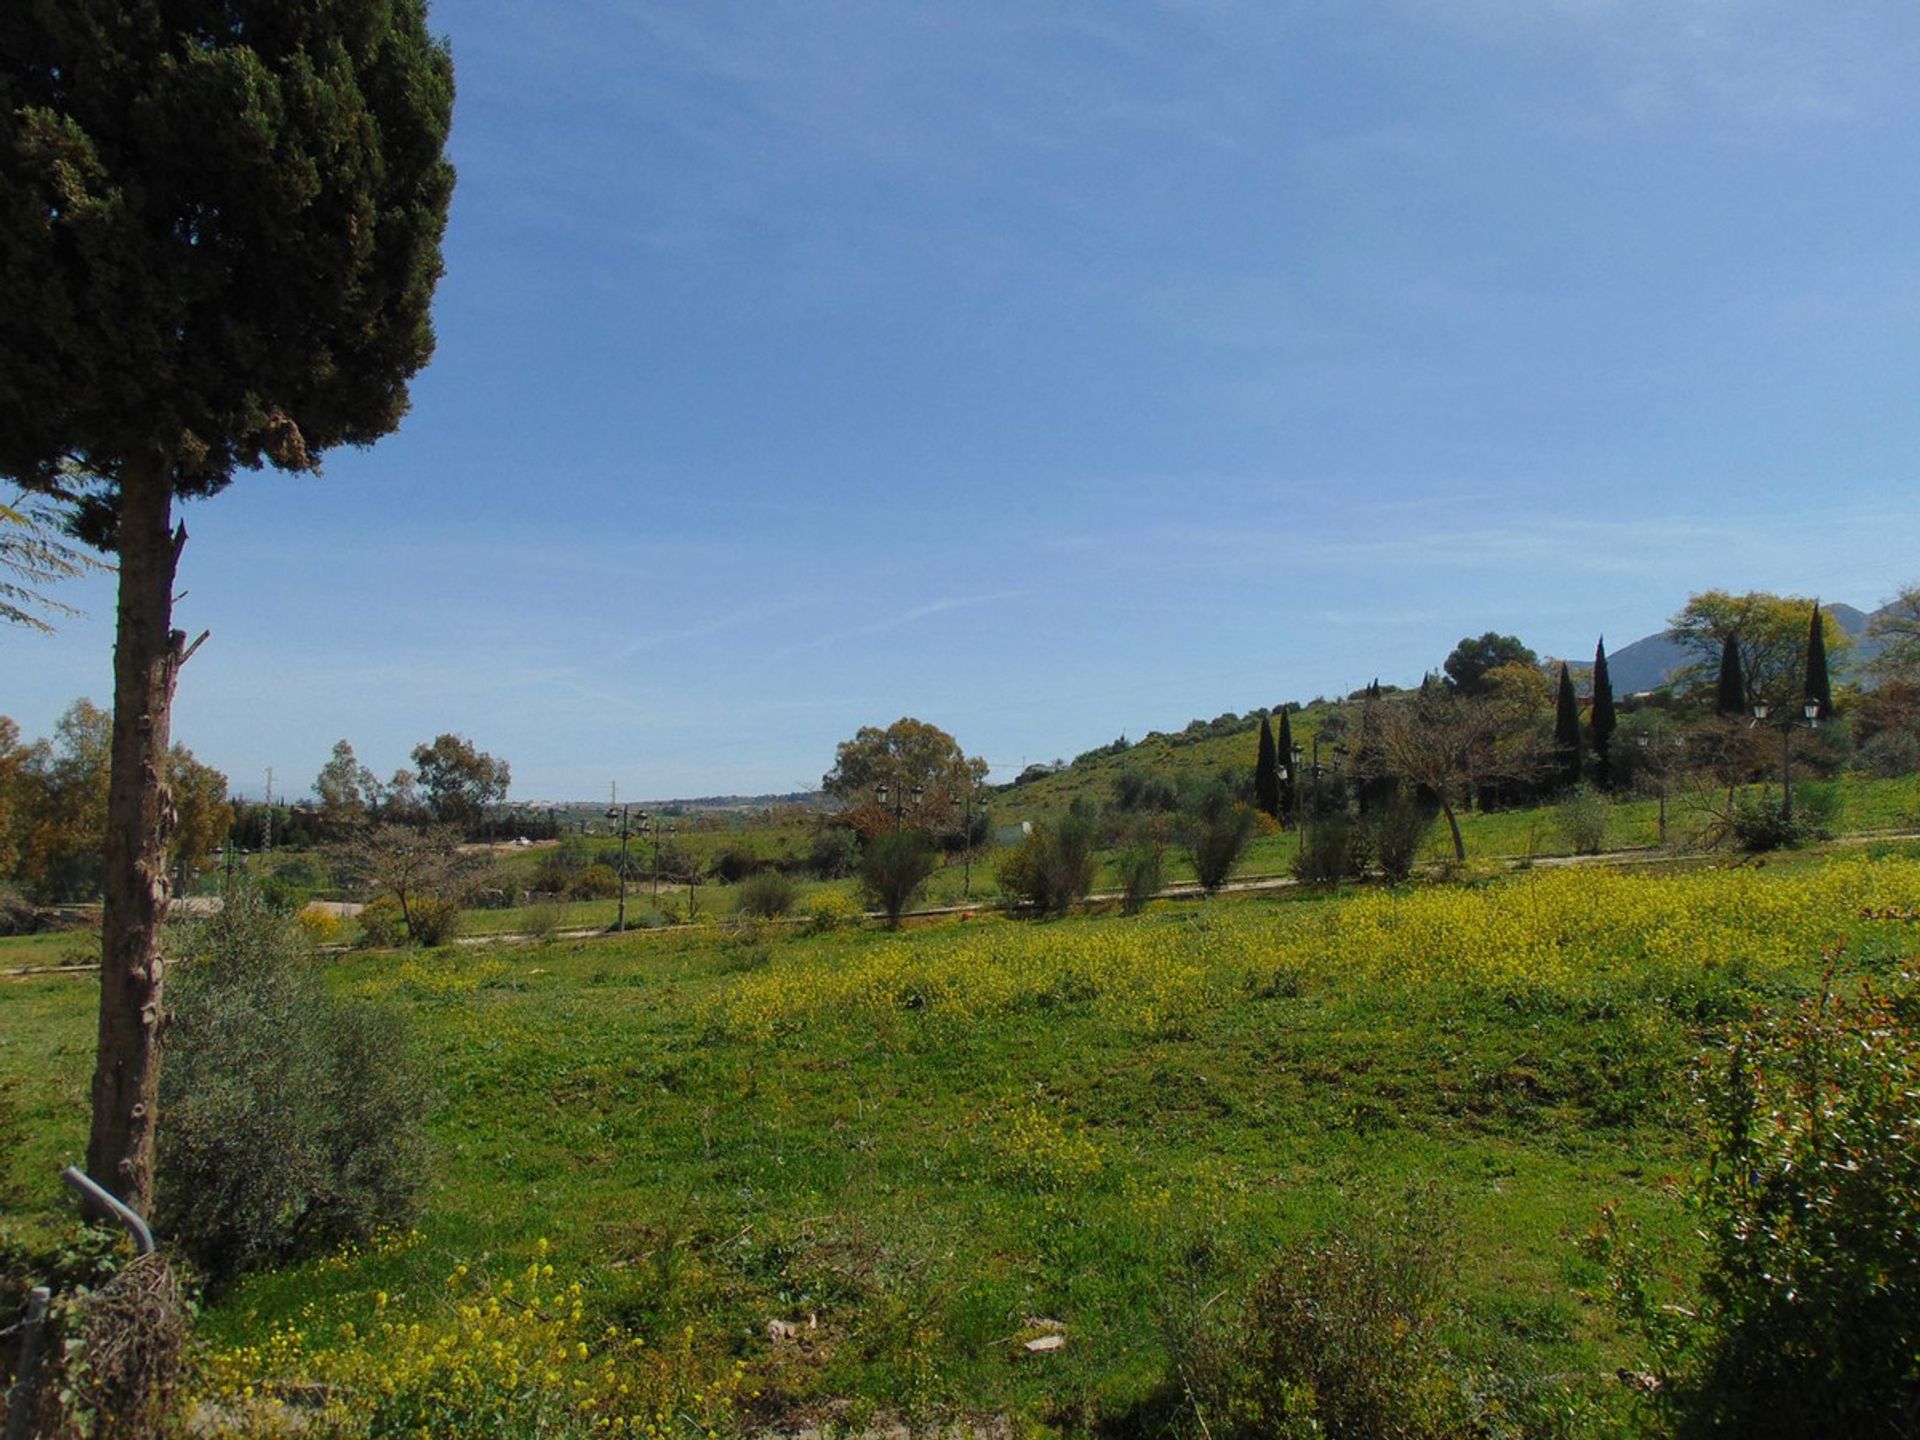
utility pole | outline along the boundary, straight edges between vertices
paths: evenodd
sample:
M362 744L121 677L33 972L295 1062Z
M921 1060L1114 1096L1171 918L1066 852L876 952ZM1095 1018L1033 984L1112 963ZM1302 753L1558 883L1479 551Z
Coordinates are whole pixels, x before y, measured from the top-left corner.
M272 845L273 812L272 803L274 771L270 765L266 770L266 788L264 810L264 828L262 846L262 854L271 853Z

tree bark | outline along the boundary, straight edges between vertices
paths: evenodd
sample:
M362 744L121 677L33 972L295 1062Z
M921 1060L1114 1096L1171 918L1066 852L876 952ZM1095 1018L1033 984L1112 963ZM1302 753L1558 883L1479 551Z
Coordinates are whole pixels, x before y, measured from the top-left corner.
M1462 833L1453 807L1450 802L1442 799L1442 809L1449 828L1456 861L1462 863L1467 859Z
M119 575L111 762L106 839L99 1022L87 1169L97 1182L143 1216L151 1210L163 1004L161 934L170 895L168 845L175 817L166 775L171 708L186 637L170 627L174 577L185 530L171 531L172 459L162 454L122 474L117 540Z

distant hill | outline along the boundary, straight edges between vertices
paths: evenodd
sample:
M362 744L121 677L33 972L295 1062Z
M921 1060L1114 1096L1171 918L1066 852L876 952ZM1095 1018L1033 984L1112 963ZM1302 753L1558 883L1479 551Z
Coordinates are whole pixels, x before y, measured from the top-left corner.
M1667 632L1659 632L1608 652L1610 678L1616 695L1629 695L1655 689L1667 683L1674 672L1693 663L1693 656L1670 638ZM1853 676L1879 651L1879 643L1866 637L1873 616L1851 605L1837 603L1824 607L1842 629L1856 641L1848 653L1843 674Z

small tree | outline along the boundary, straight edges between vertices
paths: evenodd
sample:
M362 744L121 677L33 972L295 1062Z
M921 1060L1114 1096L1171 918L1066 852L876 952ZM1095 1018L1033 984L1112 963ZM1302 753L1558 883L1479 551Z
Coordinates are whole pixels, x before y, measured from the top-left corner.
M336 865L376 896L390 896L398 904L409 939L428 944L445 937L445 927L472 885L477 863L459 852L460 831L454 826L413 827L379 823L358 832L336 850Z
M365 822L380 798L381 786L373 772L359 762L349 741L343 738L335 743L328 761L317 774L313 789L319 800L322 823L330 830L343 832Z
M1597 782L1602 789L1611 789L1613 784L1611 741L1617 727L1617 716L1603 636L1597 644L1592 677L1592 701L1589 719L1589 733L1595 758L1595 773Z
M1277 818L1280 813L1280 788L1274 735L1269 718L1263 714L1260 724L1254 782L1256 804L1262 813Z
M1250 808L1238 802L1225 787L1215 787L1201 797L1185 820L1186 847L1201 887L1209 895L1216 893L1229 878L1256 826L1255 814Z
M1582 768L1581 761L1582 742L1578 700L1567 665L1563 662L1559 671L1555 729L1555 756L1561 784L1570 787L1579 783Z
M1747 712L1747 690L1737 637L1729 632L1722 641L1716 688L1715 713L1724 718L1743 719Z
M1819 718L1830 718L1833 713L1833 702L1828 666L1823 619L1817 600L1812 607L1807 641L1804 698L1817 704Z
M934 869L936 861L934 847L924 834L910 830L876 834L868 837L861 861L861 880L863 889L870 901L885 913L889 927L897 929L902 915Z

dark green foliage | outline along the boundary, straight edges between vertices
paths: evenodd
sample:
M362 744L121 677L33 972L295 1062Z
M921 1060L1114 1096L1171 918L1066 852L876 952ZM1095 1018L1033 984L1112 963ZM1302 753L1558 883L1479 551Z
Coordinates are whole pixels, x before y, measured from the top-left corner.
M348 0L291 6L272 0L236 0L216 8L167 0L12 7L0 28L0 326L1 472L37 489L69 482L62 469L72 457L102 482L157 451L169 455L174 493L199 496L223 489L237 468L308 468L335 444L367 444L394 429L407 406L406 382L434 348L429 312L454 174L442 154L452 111L452 62L428 33L421 0ZM86 538L109 540L118 497L109 485L87 496Z
M1404 1203L1357 1211L1336 1230L1284 1245L1236 1312L1205 1303L1172 1307L1165 1326L1177 1383L1200 1422L1193 1432L1221 1440L1305 1440L1309 1437L1348 1437L1352 1440L1460 1440L1499 1433L1474 1385L1481 1377L1450 1353L1442 1337L1450 1318L1454 1262L1434 1191L1425 1189Z
M1238 801L1227 787L1219 786L1204 794L1184 820L1186 848L1202 889L1210 894L1218 890L1229 878L1256 826L1255 812Z
M1299 762L1293 756L1294 743L1290 721L1290 710L1284 706L1280 712L1281 718L1276 745L1278 762L1284 769L1286 778L1279 785L1280 816L1284 819L1296 811L1299 780Z
M1611 741L1617 726L1617 715L1603 638L1597 643L1592 677L1592 700L1589 717L1589 733L1595 758L1596 782L1604 789L1612 789L1613 779Z
M889 925L897 927L901 916L935 867L936 855L931 842L918 831L896 831L868 837L862 857L860 875L863 890L873 904L885 912Z
M600 863L595 863L586 867L571 879L566 888L570 898L586 900L612 897L619 892L620 878L614 868Z
M472 742L456 734L443 733L430 744L417 745L412 752L419 783L428 811L440 822L456 824L470 832L478 827L488 806L503 802L510 786L510 768L506 762L477 749Z
M1830 718L1834 711L1822 615L1817 601L1812 608L1808 636L1804 692L1804 699L1818 703L1818 718Z
M1274 736L1269 717L1263 715L1260 723L1256 765L1254 775L1255 803L1261 812L1277 818L1280 812L1280 786Z
M183 930L173 982L158 1154L157 1225L216 1280L309 1254L409 1219L423 1175L426 1091L397 1014L331 996L318 963L291 923L244 885L231 888L222 912Z
M1578 785L1582 772L1581 754L1582 742L1578 700L1567 665L1563 662L1560 667L1557 698L1554 748L1559 780L1564 786Z
M1536 666L1538 659L1534 652L1516 637L1490 631L1477 638L1464 637L1442 663L1448 686L1456 693L1466 696L1478 695L1485 691L1487 673L1502 665L1516 663Z
M852 874L858 864L859 852L857 836L851 826L824 824L816 832L810 844L806 864L814 875L823 880L839 879Z
M1912 1241L1920 1229L1920 999L1909 987L1884 995L1867 985L1855 997L1824 993L1790 1013L1752 1021L1701 1075L1698 1087L1712 1147L1696 1201L1706 1252L1695 1305L1668 1305L1655 1278L1657 1263L1631 1226L1610 1210L1588 1247L1607 1267L1618 1307L1650 1346L1660 1382L1653 1400L1682 1436L1802 1437L1910 1437L1920 1398L1920 1249Z
M1005 894L1039 915L1063 915L1084 899L1091 890L1096 867L1096 822L1091 809L1077 800L1066 816L1056 822L1035 825L1016 848L1004 855L996 867L996 875Z
M1292 869L1296 878L1307 883L1327 883L1359 878L1365 874L1371 859L1371 842L1367 830L1344 811L1334 811L1311 819L1302 827L1300 848L1293 860Z
M1365 819L1364 838L1385 879L1397 885L1410 877L1429 832L1438 814L1438 805L1415 787L1402 781L1390 781Z
M1165 845L1158 837L1142 834L1130 841L1119 853L1116 861L1122 889L1122 907L1125 914L1137 914L1160 890L1164 881Z
M736 891L736 907L741 915L756 918L773 918L785 915L791 911L797 898L797 887L788 876L778 870L766 869L750 876L739 884Z
M1138 770L1122 770L1113 779L1113 807L1124 813L1153 812L1171 812L1179 809L1179 798L1175 785L1161 776Z
M1747 711L1747 697L1743 670L1737 641L1731 633L1723 640L1716 691L1715 710L1719 716L1733 718L1745 717Z

